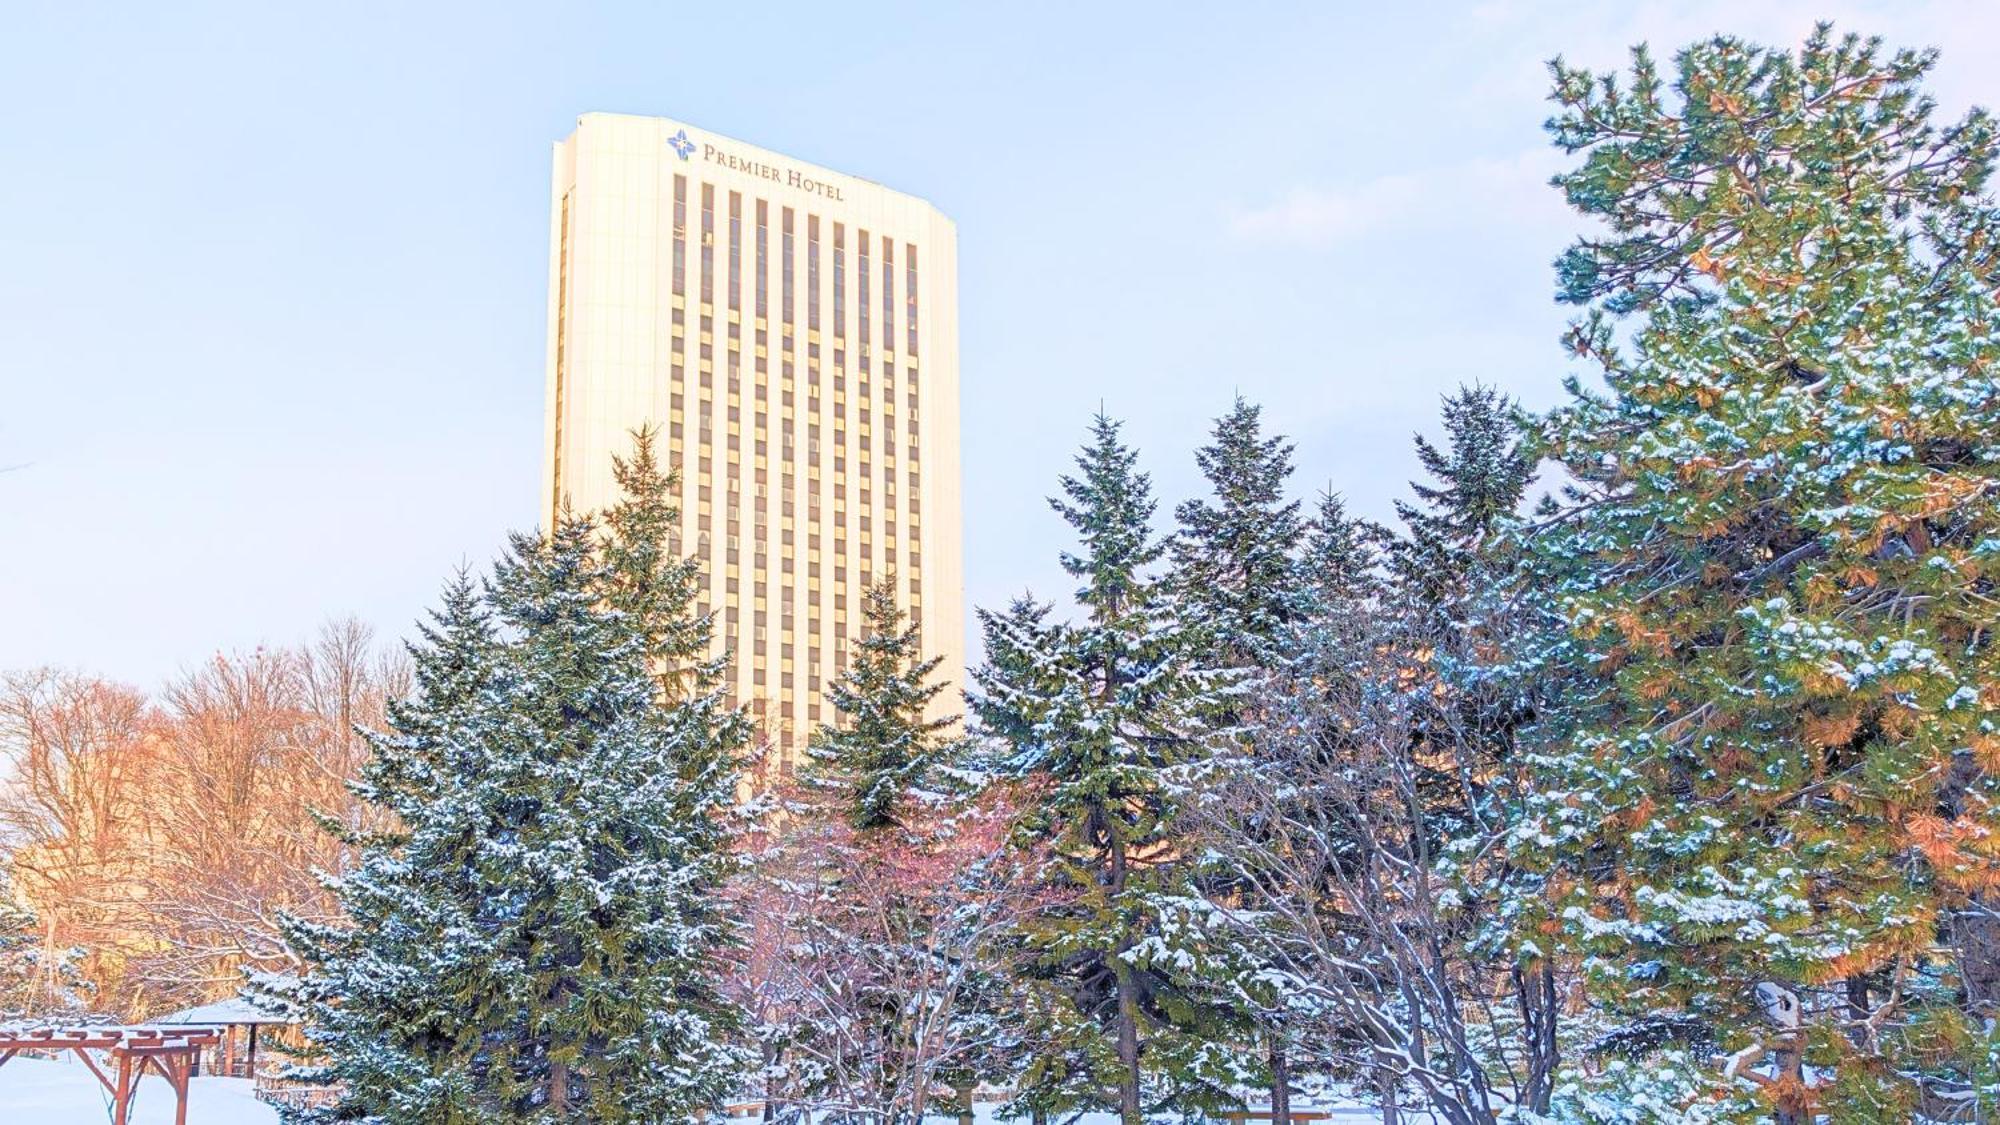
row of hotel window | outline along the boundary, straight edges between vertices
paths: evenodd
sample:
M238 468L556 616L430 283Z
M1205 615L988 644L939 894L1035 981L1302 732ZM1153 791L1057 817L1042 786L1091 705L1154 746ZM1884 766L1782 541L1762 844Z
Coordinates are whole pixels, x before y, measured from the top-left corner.
M893 351L897 241L887 235L872 238L866 229L855 229L857 336L864 347L873 339ZM740 191L727 192L728 239L726 308L739 313L742 307L744 199ZM699 184L700 301L713 306L715 276L716 190L713 184ZM792 206L780 207L780 320L788 326L795 322L796 215ZM846 339L849 259L846 223L832 222L832 336ZM686 175L674 175L672 293L687 297L687 264L689 184ZM755 317L768 320L770 287L768 283L769 202L754 199L754 284L751 291ZM821 216L805 215L807 328L814 332L821 328ZM904 349L910 357L919 354L918 249L913 243L903 243ZM879 336L871 334L871 282L879 259L880 309Z

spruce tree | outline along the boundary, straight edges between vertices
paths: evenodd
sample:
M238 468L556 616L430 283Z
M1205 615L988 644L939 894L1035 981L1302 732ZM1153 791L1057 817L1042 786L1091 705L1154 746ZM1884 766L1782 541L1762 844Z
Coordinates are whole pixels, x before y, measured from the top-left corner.
M1403 688L1413 693L1412 764L1425 775L1424 792L1439 841L1477 836L1495 829L1501 814L1493 789L1511 755L1513 733L1527 711L1518 686L1487 674L1512 635L1506 605L1498 596L1514 567L1510 532L1534 467L1513 402L1494 388L1463 386L1443 400L1440 415L1446 438L1442 448L1418 434L1413 446L1430 479L1410 482L1416 500L1395 502L1402 528L1386 544L1381 643L1393 652Z
M603 556L609 572L610 604L630 616L642 633L645 654L669 701L700 694L707 685L706 651L712 631L710 618L696 613L701 581L700 562L695 556L678 554L677 531L681 510L671 501L678 481L674 473L660 471L654 446L656 428L646 426L632 432L633 445L629 456L614 456L613 471L621 493L619 501L603 512Z
M1994 121L1980 110L1940 125L1923 84L1934 54L1898 51L1819 27L1796 53L1718 37L1680 51L1665 75L1638 49L1628 83L1555 64L1555 142L1580 161L1557 179L1573 207L1607 224L1604 237L1579 242L1557 264L1564 299L1586 306L1571 345L1604 381L1600 390L1578 383L1545 423L1545 449L1576 482L1537 553L1535 578L1563 617L1547 659L1570 688L1538 744L1538 793L1516 838L1551 874L1549 912L1522 919L1533 941L1557 926L1587 969L1596 1000L1640 1028L1671 1017L1720 1045L1721 1065L1653 1039L1647 1063L1609 1068L1610 1099L1643 1085L1681 1092L1656 1120L1959 1120L1993 1112L2000 840L2000 663L1993 586L2000 569L2000 271L1995 260Z
M1292 445L1282 437L1263 434L1260 408L1238 397L1227 414L1216 421L1210 442L1195 453L1211 494L1182 503L1176 510L1179 528L1170 546L1172 609L1201 666L1228 673L1231 681L1205 701L1206 718L1214 744L1234 746L1233 770L1251 774L1263 771L1264 715L1252 702L1284 664L1288 635L1310 609L1309 588L1295 581L1295 554L1303 533L1298 504L1284 495L1292 469ZM1254 958L1243 952L1224 967L1229 979L1212 982L1246 1022L1261 1022L1275 1125L1290 1125L1290 1082L1283 998L1274 995ZM1201 878L1205 895L1224 904L1254 911L1257 904L1243 901L1249 887L1219 871Z
M809 748L808 784L832 794L848 824L859 833L899 827L907 822L912 799L935 799L946 782L941 771L954 765L956 741L944 736L957 723L953 717L926 718L929 708L946 686L932 681L944 658L921 656L918 625L909 623L895 600L893 583L884 582L867 589L863 602L863 632L850 665L835 682L827 696L839 719L814 731Z
M982 706L1013 739L1007 771L1046 783L1046 793L1023 821L1022 834L1051 850L1050 888L1061 901L1019 934L1032 966L1025 1000L1037 1037L1016 1089L1023 1106L1039 1114L1108 1106L1135 1125L1157 1104L1184 1110L1218 1106L1248 1071L1222 1041L1203 981L1215 958L1190 914L1201 911L1182 812L1206 776L1210 756L1203 742L1198 700L1215 678L1191 665L1154 568L1164 553L1149 524L1155 507L1150 485L1112 420L1100 415L1055 508L1077 533L1081 546L1060 560L1081 584L1075 595L1082 617L1073 624L1045 628L1032 606L1019 606L1009 619L985 618L989 631L1005 626L1011 643L981 677L988 699Z
M1517 511L1535 467L1523 450L1523 435L1512 401L1492 387L1464 386L1443 400L1441 415L1447 441L1442 450L1421 433L1413 439L1417 457L1433 483L1410 482L1418 501L1396 501L1396 509L1403 526L1403 536L1393 544L1387 560L1397 599L1427 627L1441 627L1464 617L1463 601L1474 582L1497 533Z
M1312 621L1347 615L1382 593L1379 548L1385 533L1374 524L1348 515L1343 497L1329 489L1321 493L1311 518L1305 524L1291 580L1297 587L1304 605L1298 624L1310 629Z
M747 1066L733 1042L739 1017L719 995L719 960L732 935L718 897L732 864L723 816L734 795L734 757L744 742L743 720L709 692L663 706L648 654L658 631L614 603L625 593L592 520L566 517L548 536L516 536L483 591L461 576L413 651L418 692L391 710L389 731L368 733L374 752L356 791L395 822L393 832L357 839L358 862L331 885L346 917L328 926L288 919L285 932L310 972L299 982L272 990L301 1007L322 1063L315 1074L343 1087L337 1105L293 1115L306 1120L404 1122L646 1122L684 1119L716 1109Z
M977 863L968 864L956 837L968 826L960 802L971 794L956 717L929 717L945 685L934 680L943 658L922 655L917 624L907 623L891 581L868 588L853 659L827 694L836 716L814 732L800 780L799 816L788 832L793 852L804 852L788 869L812 873L819 901L806 918L810 949L829 967L813 976L829 994L819 1011L841 1013L836 1047L815 1059L837 1087L826 1091L861 1116L888 1125L910 1125L922 1117L937 1085L949 1079L968 1092L978 1079L969 1070L985 1054L980 1026L990 1015L992 982L978 947L986 909Z
M1247 669L1269 668L1276 663L1280 635L1303 611L1298 589L1292 581L1293 556L1302 532L1298 503L1284 497L1292 466L1292 445L1282 437L1263 434L1260 408L1238 397L1229 412L1215 422L1210 443L1197 451L1195 460L1210 488L1210 496L1186 501L1175 509L1180 528L1172 543L1172 587L1182 625L1200 632L1212 648L1214 665Z

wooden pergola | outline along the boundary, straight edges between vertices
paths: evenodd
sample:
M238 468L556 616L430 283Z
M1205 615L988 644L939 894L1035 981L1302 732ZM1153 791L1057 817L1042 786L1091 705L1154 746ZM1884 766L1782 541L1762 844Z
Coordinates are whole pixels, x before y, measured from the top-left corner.
M24 1051L49 1052L72 1051L93 1073L113 1099L113 1125L127 1125L131 1105L140 1081L149 1066L166 1079L176 1098L175 1125L186 1125L188 1085L203 1049L216 1043L221 1033L217 1028L102 1027L0 1029L0 1066ZM103 1051L114 1066L113 1074L107 1074L92 1052Z
M150 1019L146 1025L171 1029L193 1026L216 1028L222 1033L219 1044L211 1049L203 1063L207 1072L220 1076L258 1078L257 1069L260 1028L282 1032L297 1025L292 1018L263 1011L244 999L234 998L202 1005Z

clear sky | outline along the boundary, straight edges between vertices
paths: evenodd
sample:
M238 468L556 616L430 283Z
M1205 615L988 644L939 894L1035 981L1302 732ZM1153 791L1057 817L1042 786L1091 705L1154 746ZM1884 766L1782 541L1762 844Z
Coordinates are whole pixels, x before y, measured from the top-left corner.
M1169 508L1198 487L1190 450L1239 390L1299 443L1301 494L1332 484L1363 512L1383 516L1414 470L1409 441L1454 384L1481 379L1546 405L1565 369L1548 265L1574 228L1545 180L1561 163L1543 139L1545 60L1556 53L1604 70L1641 38L1663 49L1717 30L1791 43L1821 14L1894 43L1945 49L1935 83L1946 113L2000 102L2000 22L1991 3L1255 3L761 4L97 4L11 0L0 13L0 456L0 490L0 669L64 663L150 686L213 651L302 640L326 616L351 613L400 636L458 562L482 563L535 516L543 400L549 149L585 110L668 114L932 199L959 223L968 601L993 606L1021 588L1061 594L1060 523L1044 502L1098 404L1127 420Z

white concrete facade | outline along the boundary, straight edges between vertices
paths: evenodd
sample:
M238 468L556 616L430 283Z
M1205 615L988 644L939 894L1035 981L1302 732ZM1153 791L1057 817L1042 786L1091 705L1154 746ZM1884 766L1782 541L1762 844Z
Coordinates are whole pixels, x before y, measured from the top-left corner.
M893 581L898 602L920 625L925 654L944 655L942 713L956 712L964 667L955 226L926 201L668 119L589 113L554 151L542 517L600 509L616 499L611 456L628 451L633 428L657 426L659 453L680 476L680 548L702 561L719 650L731 651L735 698L749 704L776 745L794 757L812 728L834 717L824 697L861 627L861 598L868 585Z

